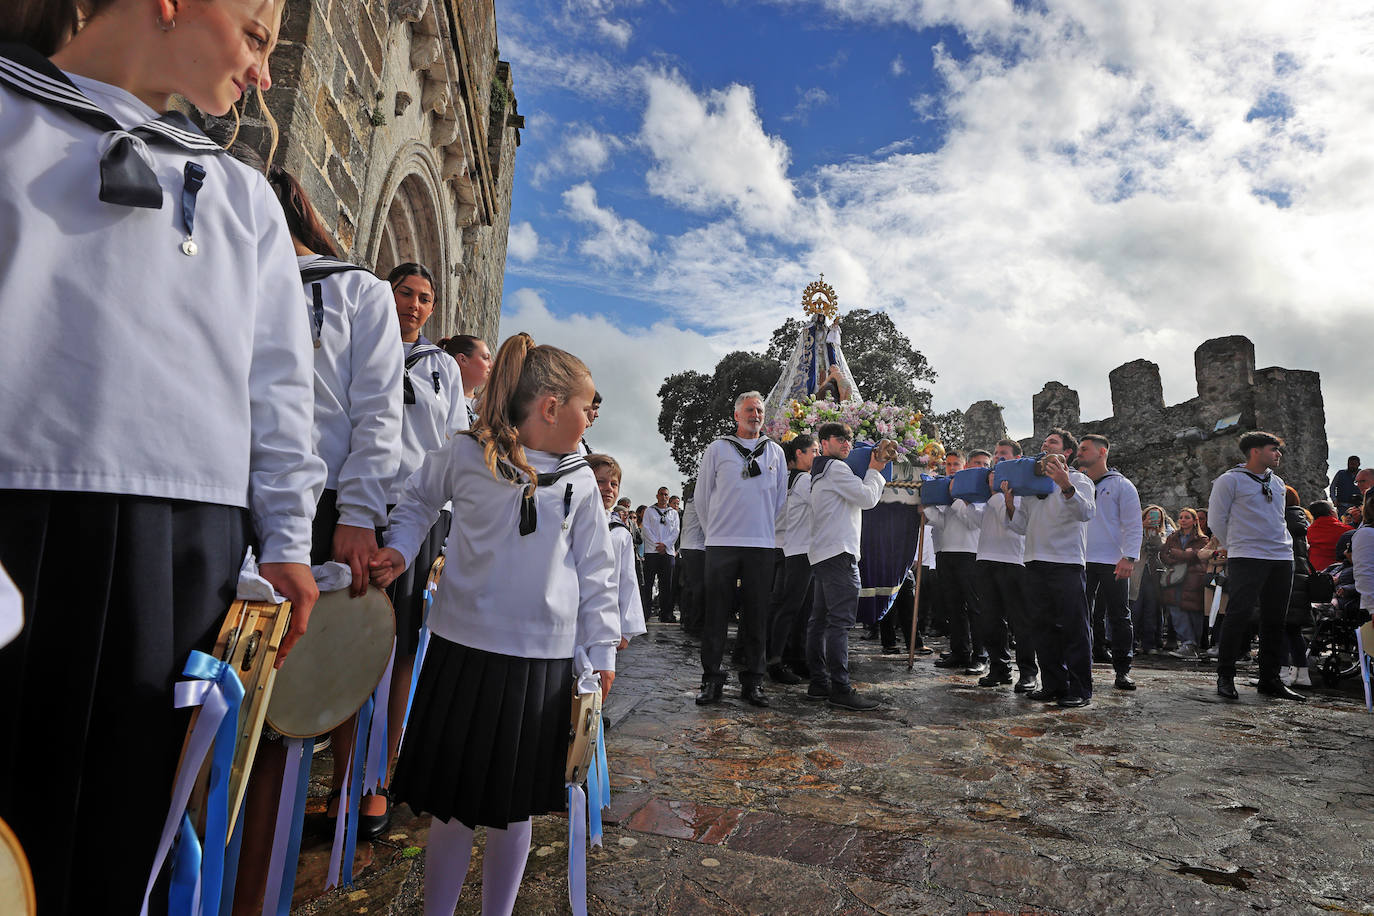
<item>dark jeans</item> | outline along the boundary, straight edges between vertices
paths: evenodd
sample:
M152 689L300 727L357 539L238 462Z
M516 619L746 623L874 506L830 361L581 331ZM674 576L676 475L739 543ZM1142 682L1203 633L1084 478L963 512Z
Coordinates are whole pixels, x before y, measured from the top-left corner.
M1036 561L1025 563L1030 624L1034 632L1043 688L1046 692L1089 698L1092 694L1090 621L1086 596L1085 569L1081 565Z
M850 553L841 553L811 566L814 588L813 604L807 635L807 660L813 685L823 686L828 682L831 691L842 691L849 686L848 631L855 625L861 583L856 558Z
M974 661L985 657L979 618L980 613L979 592L976 571L976 553L947 551L937 553L937 564L940 570L941 596L948 616L950 651L954 657Z
M805 659L805 645L807 625L810 615L810 602L806 600L812 595L812 576L810 564L806 553L783 558L777 567L772 594L772 617L768 641L767 659L769 663Z
M672 554L646 551L644 558L645 579L644 588L646 596L652 593L654 582L658 583L659 619L668 620L672 619L673 597L673 574L674 558ZM647 617L650 608L646 602L644 608Z
M1034 648L1035 644L1027 618L1026 573L1022 565L980 559L975 566L983 586L980 591L981 602L982 639L988 653L990 673L1010 673L1011 656L1009 646L1009 632L1016 637L1016 664L1020 678L1034 678L1038 671Z
M1157 575L1146 569L1142 578L1138 595L1132 604L1133 622L1133 630L1137 635L1141 651L1162 649L1161 606L1159 600L1159 587Z
M682 629L689 631L700 631L704 624L704 604L705 582L704 575L705 551L697 549L682 549L679 564L683 571L683 581L684 587L679 599Z
M1258 610L1259 647L1259 677L1263 680L1277 679L1284 655L1284 630L1293 577L1293 562L1289 560L1272 560L1232 557L1227 561L1227 578L1229 598L1227 608L1227 622L1220 635L1217 674L1234 676L1236 660L1248 651L1251 628Z
M1119 675L1130 671L1134 647L1133 623L1128 603L1129 579L1116 579L1115 564L1101 563L1086 563L1086 592L1092 607L1092 613L1094 646L1102 645L1109 639L1113 667ZM1105 633L1099 632L1099 620L1107 624Z
M705 551L705 622L701 644L703 680L725 681L726 675L721 666L730 616L735 602L737 580L740 584L741 609L737 633L744 658L744 668L740 673L741 683L760 683L764 674L771 585L774 564L773 549L758 547L708 546Z

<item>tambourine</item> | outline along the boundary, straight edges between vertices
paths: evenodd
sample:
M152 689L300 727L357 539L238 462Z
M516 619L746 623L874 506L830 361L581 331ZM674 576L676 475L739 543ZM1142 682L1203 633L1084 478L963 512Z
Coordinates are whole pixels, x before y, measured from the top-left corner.
M357 712L376 688L390 659L395 633L394 609L384 592L371 586L365 595L352 599L347 588L321 594L311 613L306 632L298 641L277 674L266 712L267 724L286 737L314 738L332 731Z
M234 755L229 777L230 824L237 821L264 723L267 706L273 692L276 673L275 662L291 616L291 603L275 604L237 599L231 606L216 641L213 657L229 665L244 685L244 697L240 708ZM189 804L193 822L200 823L211 760L207 758ZM184 757L199 715L199 707L193 714L182 753Z
M35 916L37 909L36 893L31 871L25 854L15 835L4 820L0 818L0 913L16 916Z
M569 746L565 771L565 784L579 785L585 782L596 753L597 736L602 726L602 695L599 689L589 693L579 693L575 685L573 691Z

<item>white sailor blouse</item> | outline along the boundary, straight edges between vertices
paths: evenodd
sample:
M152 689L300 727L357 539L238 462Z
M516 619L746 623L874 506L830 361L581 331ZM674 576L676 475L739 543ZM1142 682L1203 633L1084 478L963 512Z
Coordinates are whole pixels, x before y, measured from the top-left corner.
M458 432L469 428L467 405L458 364L454 358L421 335L416 343L403 343L404 361L401 454L398 472L389 490L389 501L394 504L398 501L406 480L421 464L427 453L444 445Z
M308 562L314 507L324 483L324 463L312 453L312 351L290 236L280 207L262 175L226 155L181 114L159 114L122 89L62 72L28 48L0 47L0 347L0 488L120 493L250 508L264 562Z
M399 470L402 392L402 353L395 347L399 326L392 290L384 281L359 266L315 254L298 257L307 317L314 343L315 449L326 465L326 488L336 489L339 524L373 529L385 525L388 491Z

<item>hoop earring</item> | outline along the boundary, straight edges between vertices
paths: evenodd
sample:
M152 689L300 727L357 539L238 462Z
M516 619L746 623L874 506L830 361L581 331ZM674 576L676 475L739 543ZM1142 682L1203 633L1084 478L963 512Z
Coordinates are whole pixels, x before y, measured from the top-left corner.
M168 21L163 19L160 13L159 13L156 18L157 25L161 31L165 33L174 30L176 24L174 17Z

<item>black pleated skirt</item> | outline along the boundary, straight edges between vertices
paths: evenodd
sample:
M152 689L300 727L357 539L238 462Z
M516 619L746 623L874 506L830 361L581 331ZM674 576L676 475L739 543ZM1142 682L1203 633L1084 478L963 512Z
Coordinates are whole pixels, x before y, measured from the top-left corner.
M420 630L424 619L424 590L433 563L440 554L449 531L451 515L444 509L421 545L415 559L386 590L394 608L396 619L396 653L398 660L414 654L417 649Z
M173 708L173 689L192 649L210 651L231 602L248 532L246 512L233 507L122 495L0 490L0 560L24 596L26 619L20 637L0 651L0 814L15 830L35 872L40 914L137 913L163 821L191 712ZM153 894L153 911L166 910L165 883Z
M479 825L500 828L536 815L566 809L564 780L571 713L572 659L528 659L483 651L431 636L397 767L391 783L392 798L446 821L456 818L471 829Z

